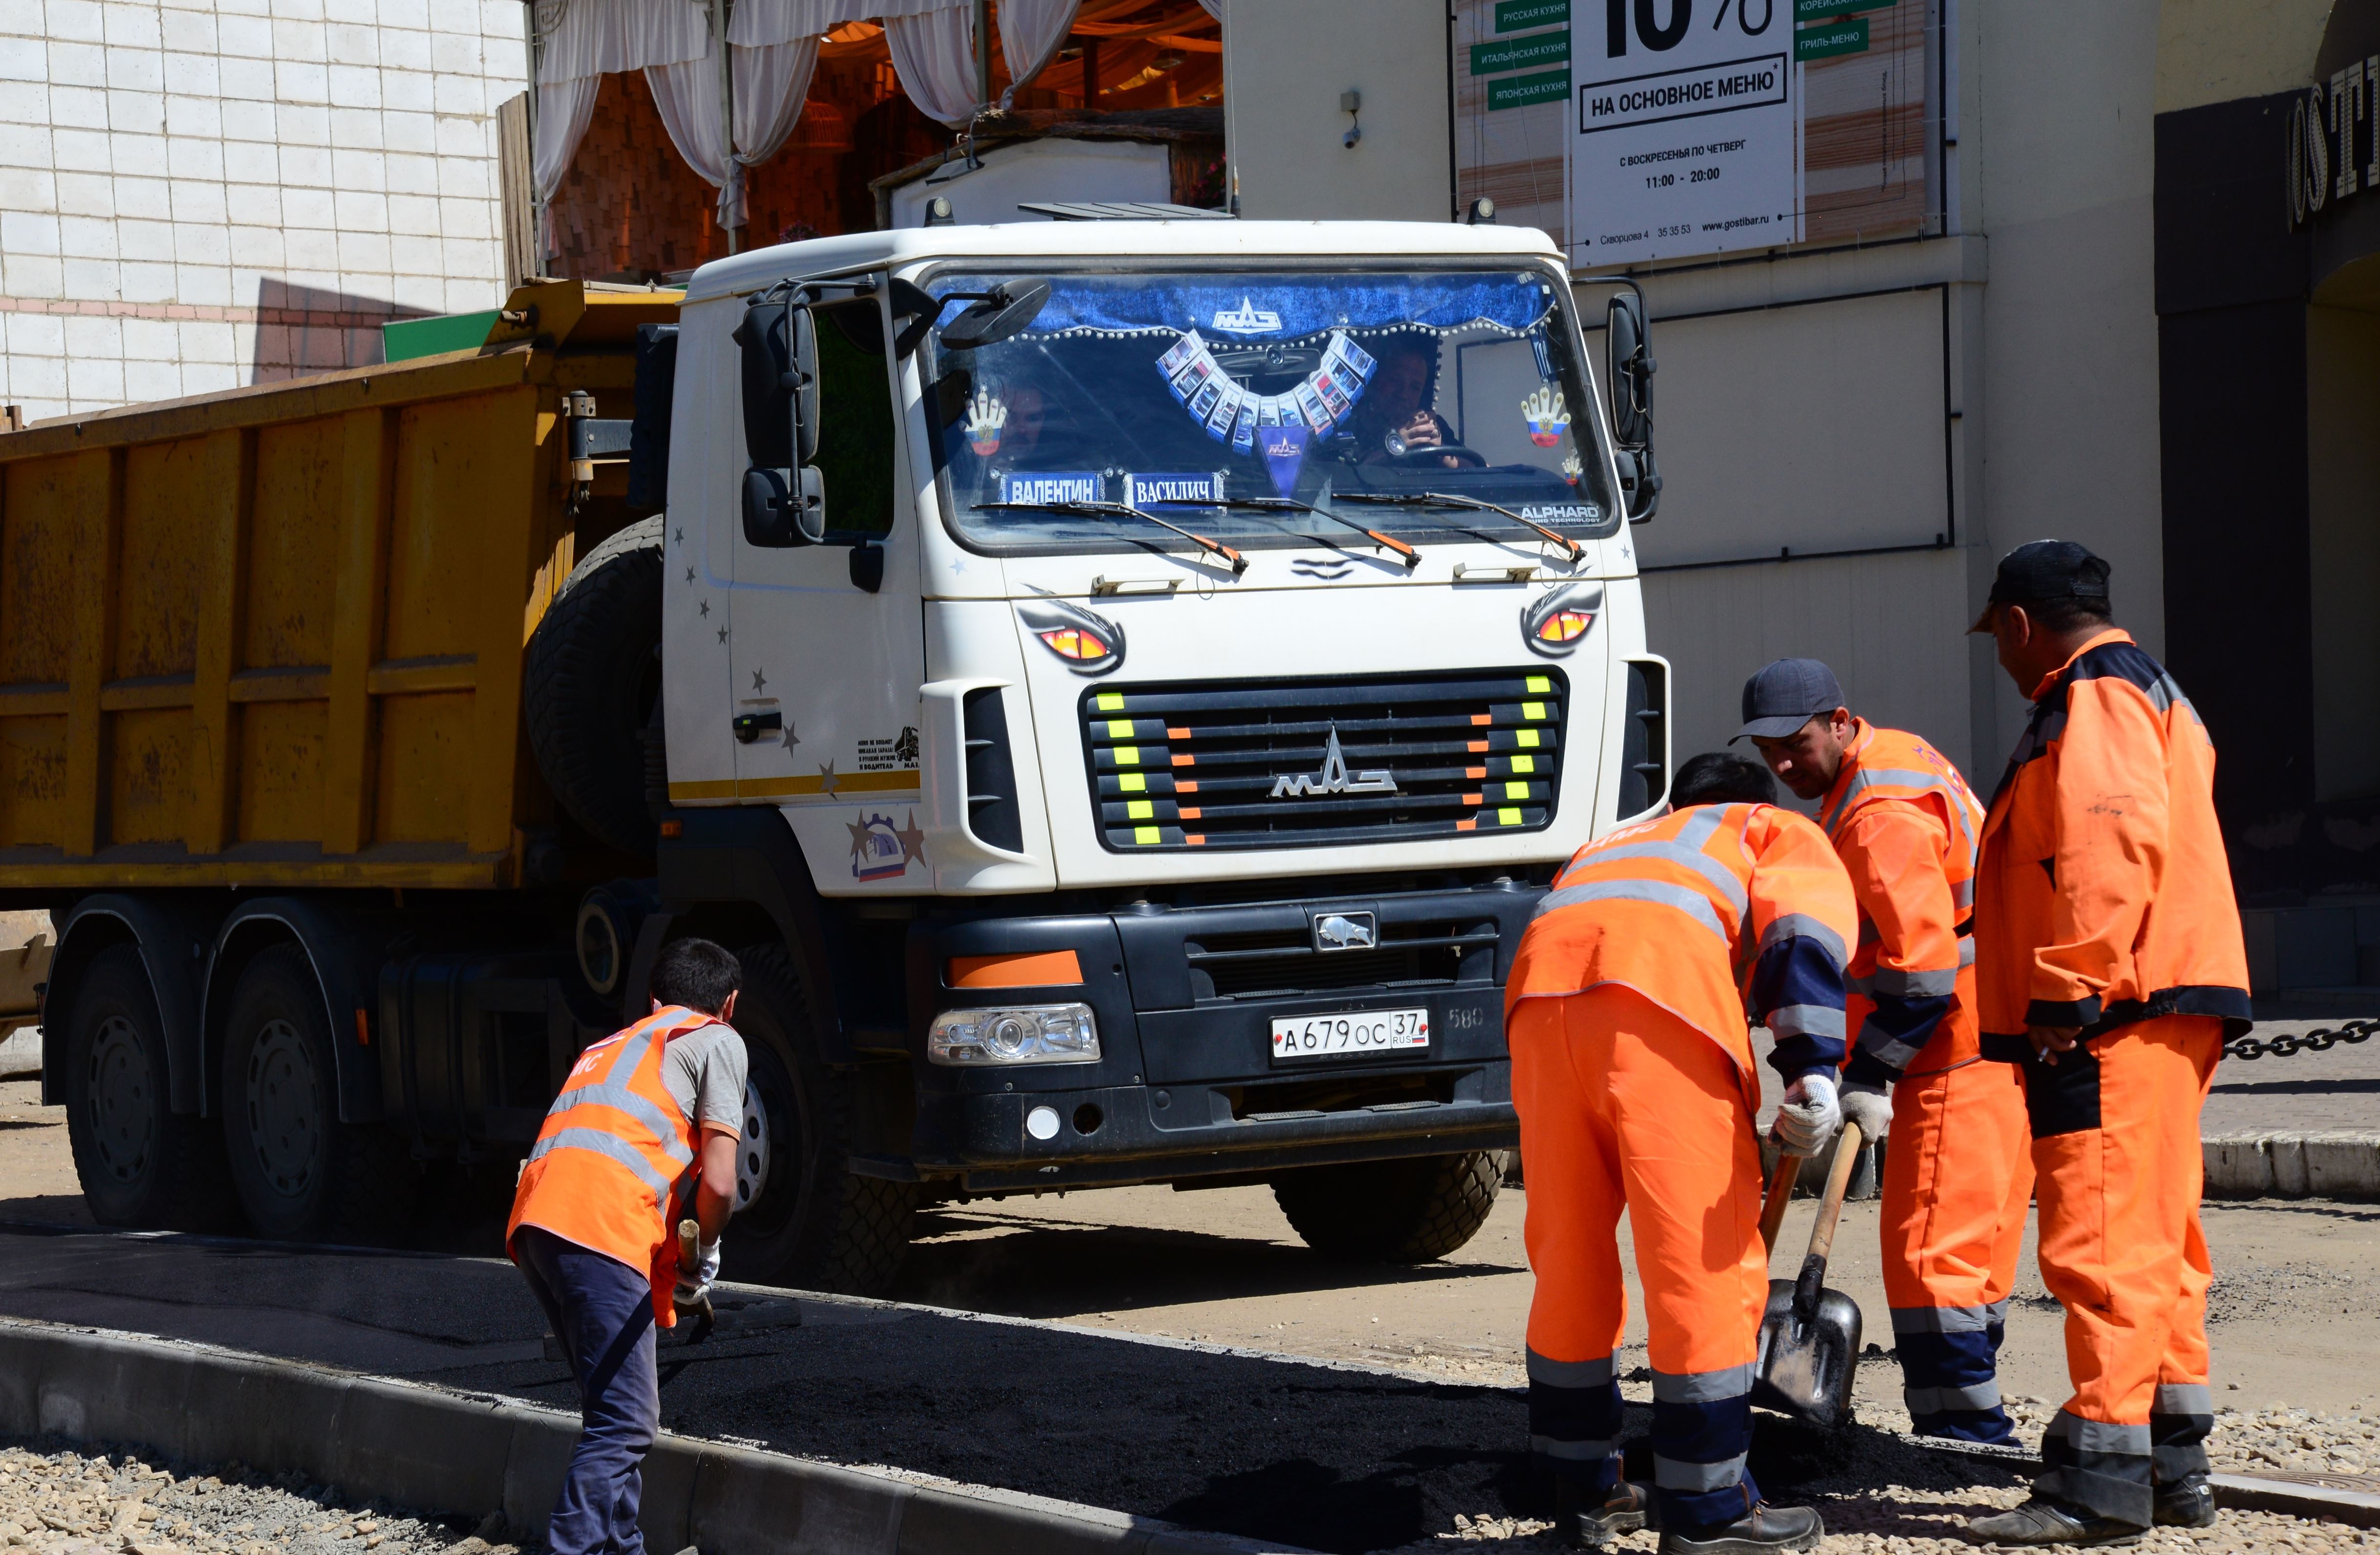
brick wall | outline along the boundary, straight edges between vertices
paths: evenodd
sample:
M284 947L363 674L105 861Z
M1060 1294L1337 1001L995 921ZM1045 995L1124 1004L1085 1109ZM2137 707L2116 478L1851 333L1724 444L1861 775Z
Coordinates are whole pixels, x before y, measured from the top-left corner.
M492 307L504 294L495 109L526 82L519 0L0 0L0 398L36 419L380 360L379 324L390 318Z

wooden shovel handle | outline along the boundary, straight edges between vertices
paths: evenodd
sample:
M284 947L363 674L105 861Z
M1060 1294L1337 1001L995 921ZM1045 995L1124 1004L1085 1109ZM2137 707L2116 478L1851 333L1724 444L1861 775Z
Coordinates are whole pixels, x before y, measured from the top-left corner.
M1855 1168L1863 1139L1858 1124L1846 1121L1842 1125L1823 1200L1815 1222L1807 1257L1822 1263L1828 1258L1852 1173Z
M1767 1192L1760 1221L1760 1229L1765 1249L1773 1251L1801 1165L1804 1158L1782 1152L1773 1172Z

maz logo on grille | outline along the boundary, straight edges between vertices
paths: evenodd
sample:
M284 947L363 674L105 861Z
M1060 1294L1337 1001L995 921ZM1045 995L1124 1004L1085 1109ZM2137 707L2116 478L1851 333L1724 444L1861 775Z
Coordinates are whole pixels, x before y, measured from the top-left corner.
M1087 688L1078 702L1086 763L1100 844L1111 850L1300 848L1451 838L1475 832L1541 830L1553 822L1561 777L1567 680L1562 669L1549 665L1465 672L1107 685Z
M1388 770L1362 771L1350 776L1334 723L1330 732L1324 760L1318 776L1310 774L1283 775L1276 779L1269 796L1276 798L1354 793L1394 793L1397 785Z

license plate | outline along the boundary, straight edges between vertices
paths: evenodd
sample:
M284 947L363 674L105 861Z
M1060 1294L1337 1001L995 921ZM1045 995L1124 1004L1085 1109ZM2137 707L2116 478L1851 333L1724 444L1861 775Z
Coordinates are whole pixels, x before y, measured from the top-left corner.
M1356 1056L1384 1051L1426 1049L1429 1046L1428 1011L1416 1008L1272 1019L1270 1026L1272 1056L1278 1060Z

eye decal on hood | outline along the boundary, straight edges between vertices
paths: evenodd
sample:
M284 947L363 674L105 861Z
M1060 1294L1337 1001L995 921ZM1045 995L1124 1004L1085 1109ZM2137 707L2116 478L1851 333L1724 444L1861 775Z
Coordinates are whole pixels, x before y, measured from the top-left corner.
M1574 583L1555 589L1523 608L1520 624L1528 648L1547 657L1562 657L1572 652L1590 629L1603 604L1603 589L1597 583Z
M1079 675L1095 676L1107 674L1121 666L1126 647L1122 628L1099 615L1062 600L1051 598L1017 605L1017 614L1028 632Z

